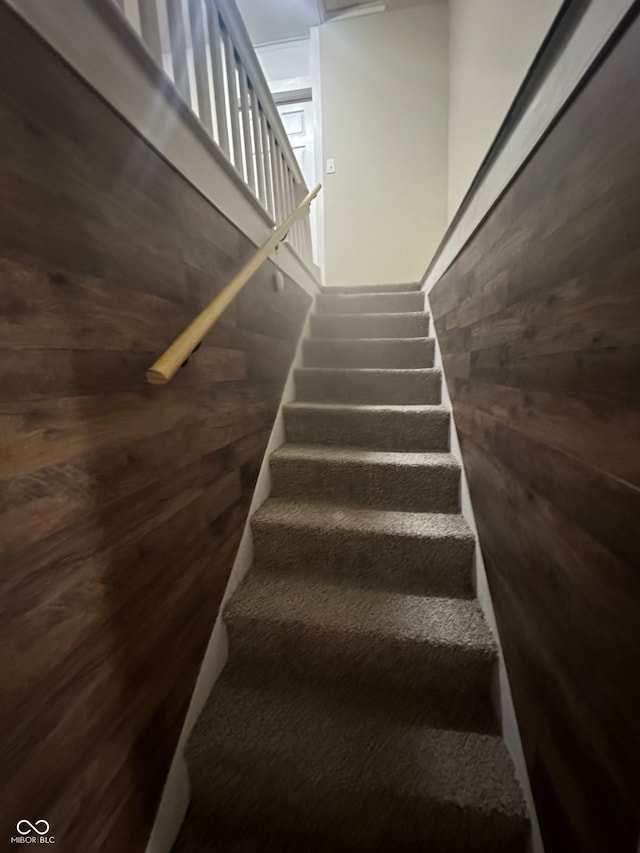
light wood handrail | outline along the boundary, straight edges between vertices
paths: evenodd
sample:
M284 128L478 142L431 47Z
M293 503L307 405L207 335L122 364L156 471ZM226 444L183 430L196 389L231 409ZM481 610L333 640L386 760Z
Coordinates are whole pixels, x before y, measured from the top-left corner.
M146 372L146 379L151 384L164 384L170 381L180 367L199 344L231 302L259 268L268 258L272 251L287 235L293 223L300 218L320 191L322 184L318 184L303 200L281 224L274 227L269 238L229 283L184 330Z

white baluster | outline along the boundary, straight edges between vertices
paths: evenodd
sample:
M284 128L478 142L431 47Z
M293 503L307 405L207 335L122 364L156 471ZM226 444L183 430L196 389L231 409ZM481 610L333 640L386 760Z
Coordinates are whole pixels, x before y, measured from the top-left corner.
M262 118L257 95L252 87L250 93L252 116L252 121L253 141L255 156L256 178L258 197L264 208L267 208L267 198L265 184L265 162L267 158L267 154L263 151L262 142L261 124Z
M206 39L205 18L202 0L188 0L188 5L193 51L193 57L199 117L202 123L211 135L213 135L213 118L212 113L206 50Z
M296 246L298 253L303 259L305 258L304 235L304 230L303 220L299 220L296 224Z
M310 264L313 260L313 247L311 233L311 226L310 213L307 214L303 221L305 242L305 251L306 259Z
M213 0L207 0L206 6L208 26L214 101L217 132L217 141L226 155L230 158L230 152L229 135L227 119L227 112L222 54L222 37L218 9Z
M290 201L288 193L287 168L286 159L282 145L279 145L280 163L280 176L283 205L283 214L285 218L290 212Z
M173 78L175 86L187 103L191 104L188 68L186 46L185 25L183 14L182 0L166 0L169 25L169 34L170 46L173 68Z
M150 53L158 65L162 68L162 49L161 44L157 0L139 0L139 11L142 40Z
M246 72L241 66L239 70L240 84L240 105L242 120L242 124L244 148L245 172L246 182L249 186L257 195L256 188L252 148L251 125L251 121L248 80Z
M267 120L264 112L260 109L260 127L263 156L265 171L265 187L267 199L267 209L276 222L274 187L273 162L270 143L272 142L269 135Z
M274 220L278 223L282 222L283 216L282 193L280 175L280 150L271 130L269 133L271 166L274 201Z
M225 29L223 38L224 42L229 112L232 144L232 161L238 171L242 176L242 154L240 138L237 77L235 54L235 50L229 34Z

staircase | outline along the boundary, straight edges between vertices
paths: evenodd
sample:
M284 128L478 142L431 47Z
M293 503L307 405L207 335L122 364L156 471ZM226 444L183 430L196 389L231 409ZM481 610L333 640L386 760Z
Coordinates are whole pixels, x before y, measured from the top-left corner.
M522 797L500 734L490 695L497 649L473 595L471 580L474 538L459 512L459 469L449 449L449 413L440 403L441 375L433 366L434 352L423 295L414 285L326 290L318 297L304 349L304 367L296 371L297 400L284 409L287 443L271 456L272 494L253 518L254 565L225 610L231 657L192 735L187 756L193 788L192 802L176 851L266 853L369 853L510 853L527 849L528 825Z

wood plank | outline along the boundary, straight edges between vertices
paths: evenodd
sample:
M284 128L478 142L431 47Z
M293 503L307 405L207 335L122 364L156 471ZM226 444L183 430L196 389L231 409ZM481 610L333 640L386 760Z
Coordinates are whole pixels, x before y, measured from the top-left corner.
M81 525L77 532L70 528L66 534L72 548L64 565L59 560L51 568L51 577L40 587L35 584L35 569L25 581L25 589L14 593L15 606L9 615L8 628L15 628L20 622L21 636L11 645L3 643L3 681L6 692L2 711L4 723L10 722L12 713L23 718L12 723L18 739L30 723L24 716L35 683L43 696L51 694L46 713L49 720L65 715L65 693L84 672L101 648L107 659L112 638L102 630L105 619L124 628L130 617L133 621L123 640L137 646L136 633L145 629L136 622L145 610L174 595L189 579L183 570L202 556L210 558L217 539L210 527L216 518L241 498L240 474L232 470L220 475L213 481L176 499L156 518L145 518L140 530L131 527L123 531L122 539L96 557L85 556L97 529L90 524ZM177 530L184 530L187 520L192 520L193 529L180 545L176 538ZM42 627L54 642L42 649ZM35 730L31 726L28 732L31 746L38 744ZM149 632L149 643L161 641L156 632ZM36 709L44 733L48 732L41 711ZM23 553L10 562L19 566L27 555ZM44 657L40 673L34 666L39 655ZM84 566L84 577L76 571L78 565ZM0 773L11 772L9 763ZM19 649L20 661L13 657ZM132 650L132 661L139 655ZM183 564L180 551L186 555Z
M244 527L258 471L310 298L290 279L281 293L272 293L273 265L268 262L245 288L241 310L233 305L168 388L150 388L142 378L147 365L223 286L253 250L253 244L172 169L35 35L6 4L0 4L0 551L0 677L3 687L0 721L8 746L0 766L6 814L21 814L25 803L54 826L57 843L70 850L143 853L183 720Z
M145 372L157 355L152 352L101 351L66 349L39 349L17 350L0 348L0 383L6 401L30 401L68 395L71 390L75 396L100 395L129 390L133 388L143 389ZM241 380L246 377L246 357L242 351L205 346L193 355L177 375L176 387L182 388L190 386Z
M640 516L640 490L629 488L628 484L597 469L585 465L580 461L545 444L534 440L501 421L475 408L461 408L458 413L458 424L464 436L474 437L495 460L499 462L522 482L526 482L534 492L550 502L570 523L590 532L610 553L627 565L632 565L638 554L638 543L634 531L636 521ZM596 504L592 498L594 493L603 496Z
M218 426L231 425L241 417L263 414L268 407L258 386L247 384L231 389L214 387L210 390L201 388L144 389L119 393L21 402L0 402L0 457L6 477L25 476L41 467L62 463L85 452L96 452L147 436L156 436L177 428L191 425L204 417L217 419Z
M639 744L626 735L640 711L640 701L632 674L640 665L640 656L626 640L636 634L638 576L608 554L593 538L558 515L554 506L533 492L528 482L520 483L511 470L489 459L484 450L465 438L465 462L474 504L487 508L478 518L482 548L493 556L492 591L496 577L509 588L509 613L504 624L498 616L501 635L517 625L517 640L527 647L531 665L545 674L540 686L545 697L549 691L560 698L537 700L538 709L553 726L570 726L580 760L592 769L586 780L607 776L607 797L619 803L618 812L626 815L622 825L625 833L632 822ZM593 827L580 831L582 846L574 849L594 850ZM567 810L574 796L583 796L561 786L556 794ZM585 613L598 631L583 632ZM574 775L566 753L561 763L570 776ZM545 762L551 760L537 738L537 749ZM602 825L596 834L604 841L606 834ZM505 526L512 534L504 537ZM538 615L544 608L544 620Z
M203 630L187 632L181 638L180 654L176 654L176 638L167 633L160 636L143 631L138 618L138 631L132 631L127 620L123 621L116 614L111 634L96 636L87 649L78 648L76 655L67 661L67 669L74 666L79 678L73 705L63 714L64 696L56 695L55 713L50 716L51 728L42 730L42 738L31 754L31 760L42 762L43 772L37 796L58 801L58 817L69 838L84 836L87 841L96 828L89 823L78 822L74 802L95 799L97 805L103 789L116 774L139 776L143 772L142 761L150 761L149 767L158 767L159 757L136 754L135 745L151 721L150 711L166 691L158 681L151 682L145 670L151 657L161 659L173 688L187 659L201 659ZM182 591L170 599L170 605L196 613L197 590L183 575ZM205 557L200 556L198 564L186 563L192 579L211 577ZM72 738L76 748L66 762L70 772L65 773L60 761L62 745ZM112 654L113 642L126 637L128 645L127 658L120 658ZM146 697L136 686L149 680L150 695ZM125 710L122 704L122 691L129 695L129 707ZM85 774L89 774L93 784L87 791ZM82 716L82 708L93 708L93 714ZM138 790L132 800L144 799L145 795ZM237 527L238 515L227 516ZM214 592L209 583L204 587L209 594ZM203 627L198 619L192 628ZM91 678L83 677L83 672L93 673ZM157 602L151 601L149 607L154 608ZM158 789L158 781L154 780L154 789ZM59 799L55 795L58 788L61 795ZM146 658L146 666L140 662Z
M4 480L0 499L0 537L6 552L13 552L28 545L33 545L51 533L80 521L92 513L97 494L103 507L134 493L148 485L151 471L155 471L157 480L173 476L186 466L201 459L205 446L208 456L221 448L233 447L240 438L264 427L268 417L264 412L221 425L214 416L158 436L145 437L126 445L94 454L83 454L59 465L39 469L26 476ZM172 447L175 452L168 458L165 447Z
M459 437L540 824L547 853L635 853L639 834L640 698L636 679L640 668L640 544L637 531L640 514L640 184L640 103L634 94L640 85L640 19L636 14L608 56L553 127L474 236L431 291L430 302Z
M559 450L601 471L608 473L636 486L640 485L640 459L635 451L639 438L640 427L637 412L616 404L608 399L582 399L511 387L453 379L454 417L465 406L476 407L502 421L533 439Z
M515 357L587 350L592 351L617 346L630 346L636 343L634 319L640 311L640 296L636 284L640 269L640 250L609 261L604 270L597 267L581 271L579 276L567 280L542 283L526 298L514 303L509 300L506 276L495 278L471 304L466 303L438 320L446 326L442 336L448 350L461 351L483 349L508 344ZM564 316L563 329L559 330L554 320L560 310ZM605 276L609 287L602 287ZM450 321L453 328L447 328Z
M543 827L552 829L550 850L577 853L600 851L604 849L633 850L632 842L636 838L634 817L607 776L594 760L590 745L577 736L563 702L564 697L562 681L554 664L544 665L532 644L523 637L518 622L520 611L514 604L514 595L509 593L510 585L495 569L496 563L485 547L485 562L492 577L491 588L493 600L503 613L500 628L513 696L518 705L518 714L521 730L526 734L536 731L536 741L529 745L528 766L539 819ZM586 778L599 799L594 801L584 789ZM594 802L600 803L598 810L594 809Z
M0 296L0 340L3 347L15 350L23 348L72 349L106 349L139 351L142 343L157 335L158 325L171 330L189 322L190 314L174 302L152 294L123 287L118 293L118 284L88 275L74 275L68 272L46 270L46 265L1 258L0 263L0 278L2 285Z

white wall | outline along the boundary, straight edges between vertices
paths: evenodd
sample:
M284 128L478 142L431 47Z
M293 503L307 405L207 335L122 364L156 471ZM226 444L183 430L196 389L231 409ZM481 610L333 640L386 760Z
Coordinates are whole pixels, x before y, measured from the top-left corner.
M304 37L308 37L309 27L318 25L321 21L320 4L315 0L236 0L253 45L259 45Z
M451 220L491 144L554 18L562 4L562 0L450 0L450 34L449 57L450 80L448 216Z
M307 88L311 86L310 75L309 44L309 38L305 38L266 45L261 45L254 47L266 79L272 92L281 92L296 88Z
M459 222L440 247L437 258L422 278L423 289L428 292L432 289L480 224L490 208L508 185L566 103L636 0L589 0L564 40L562 50L555 54L553 61L545 65L544 73L538 81L516 126L511 128L469 202L462 212Z
M428 6L332 21L311 32L318 46L322 135L322 159L335 158L335 174L323 175L325 284L358 284L415 281L420 278L445 229L447 212L448 14L446 2Z

